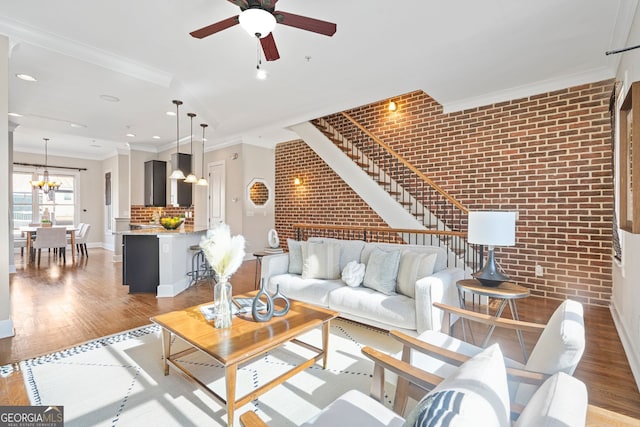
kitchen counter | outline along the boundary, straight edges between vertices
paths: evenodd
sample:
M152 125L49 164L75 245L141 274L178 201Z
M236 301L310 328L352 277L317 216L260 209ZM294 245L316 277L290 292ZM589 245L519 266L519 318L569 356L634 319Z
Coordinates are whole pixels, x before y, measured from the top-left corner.
M122 231L123 243L123 285L129 285L129 293L142 292L155 292L158 297L172 297L187 289L191 279L186 274L191 271L191 260L193 253L191 246L199 244L202 237L206 235L207 228L196 228L192 226L182 226L175 230L166 230L162 226L148 227L151 224L145 224L147 227L140 229Z
M191 225L183 225L177 229L173 230L169 230L165 228L158 224L131 224L130 227L140 227L140 228L122 231L121 234L126 235L153 234L168 234L166 235L194 234L195 233L200 234L207 231L207 227L195 227Z

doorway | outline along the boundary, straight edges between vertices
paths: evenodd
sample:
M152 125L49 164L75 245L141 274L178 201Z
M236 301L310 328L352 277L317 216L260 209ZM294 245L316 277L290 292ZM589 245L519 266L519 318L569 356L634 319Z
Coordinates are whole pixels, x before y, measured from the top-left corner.
M225 161L221 161L208 164L209 188L209 199L208 208L209 212L208 227L210 229L220 222L225 222Z

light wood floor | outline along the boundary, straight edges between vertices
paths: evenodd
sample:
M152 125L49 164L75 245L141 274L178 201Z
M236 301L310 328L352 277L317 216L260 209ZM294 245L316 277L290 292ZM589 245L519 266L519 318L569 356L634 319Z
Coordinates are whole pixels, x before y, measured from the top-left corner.
M0 365L13 363L85 342L89 340L148 324L151 316L212 300L212 291L205 281L173 298L157 298L152 294L129 294L127 286L122 286L121 264L111 262L112 253L101 249L90 249L90 258L81 257L73 265L69 259L64 266L44 252L40 267L26 264L26 258L15 256L17 272L10 279L12 312L16 335L10 338L0 339ZM640 396L609 312L608 308L585 306L585 323L587 334L586 351L574 375L587 384L590 404L640 419ZM545 323L560 301L531 297L517 302L521 320ZM19 373L0 380L0 405L29 405L24 388L22 377ZM248 260L232 278L234 293L241 293L253 289L255 263ZM521 361L522 356L514 333L496 331L495 338L501 345L506 355ZM528 352L534 347L537 336L525 334ZM511 316L507 309L504 316Z

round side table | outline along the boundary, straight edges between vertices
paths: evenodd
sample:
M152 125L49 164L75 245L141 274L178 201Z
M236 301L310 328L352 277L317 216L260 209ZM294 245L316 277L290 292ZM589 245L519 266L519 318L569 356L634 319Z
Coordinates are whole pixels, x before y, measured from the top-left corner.
M465 309L465 303L464 292L468 292L474 295L485 296L489 298L494 298L502 300L498 309L495 314L495 318L499 317L508 303L514 320L519 320L519 317L516 304L516 300L530 296L530 292L528 288L519 285L513 282L501 282L498 286L494 287L485 286L479 281L475 279L460 280L456 283L458 294L460 307ZM519 342L521 347L525 362L527 361L527 355L521 330L516 330ZM481 346L485 347L495 328L495 325L490 327L489 331Z

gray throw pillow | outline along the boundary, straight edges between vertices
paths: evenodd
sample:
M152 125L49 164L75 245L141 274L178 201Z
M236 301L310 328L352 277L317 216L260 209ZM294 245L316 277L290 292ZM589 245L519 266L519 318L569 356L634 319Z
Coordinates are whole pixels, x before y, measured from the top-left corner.
M394 295L395 292L401 251L393 251L387 252L375 247L369 258L366 267L363 286L373 289L386 295Z
M287 239L287 244L289 252L289 263L288 272L291 274L302 274L303 261L301 244L302 242L295 240L291 239Z

